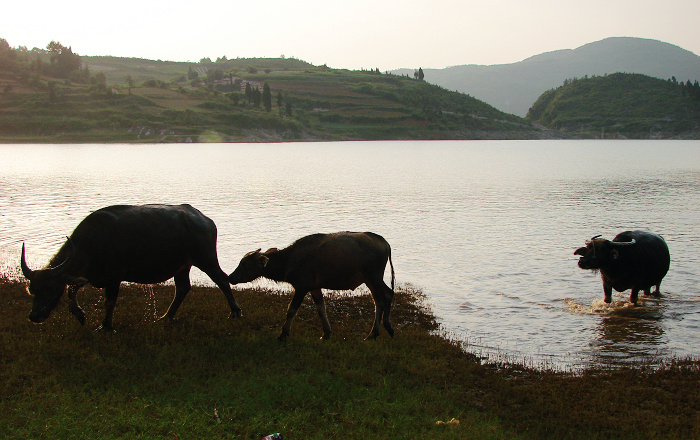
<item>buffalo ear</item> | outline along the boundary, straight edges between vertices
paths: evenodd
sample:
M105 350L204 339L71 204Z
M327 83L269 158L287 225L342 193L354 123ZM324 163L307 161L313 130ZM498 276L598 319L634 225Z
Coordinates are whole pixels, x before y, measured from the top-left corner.
M616 249L612 249L614 250L611 250L610 255L613 260L616 260L618 258L619 254L619 253Z
M582 247L578 249L574 252L574 255L578 255L585 256L587 252L587 247Z

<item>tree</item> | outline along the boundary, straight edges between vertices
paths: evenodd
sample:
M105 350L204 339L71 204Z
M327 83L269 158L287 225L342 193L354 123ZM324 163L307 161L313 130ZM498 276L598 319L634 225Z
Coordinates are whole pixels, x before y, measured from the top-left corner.
M250 104L253 102L253 91L249 82L246 82L245 91L245 95L249 105Z
M46 48L49 53L56 55L60 54L64 47L61 43L56 41L52 40L47 46Z
M107 92L107 83L106 76L103 72L99 72L95 74L94 79L94 83L96 88L98 92L103 93Z
M187 78L191 81L198 78L199 75L197 71L195 70L190 66L188 72Z
M10 47L8 42L4 39L0 37L0 72L5 71L9 72L15 70L16 64L16 54L14 50Z
M238 104L240 97L239 93L233 92L227 95L231 101L235 104L233 105L238 105Z
M131 95L131 90L134 85L134 81L131 75L127 75L126 80L127 85L128 89L128 94Z
M80 69L82 63L79 55L73 53L71 47L65 47L60 42L52 41L47 46L48 53L51 53L50 61L52 74L56 76L66 78L70 76L70 74Z
M261 103L261 95L262 95L259 89L259 88L256 87L253 91L252 95L253 97L253 103L255 107L259 107Z
M269 112L271 111L272 103L271 90L268 84L268 83L265 82L263 87L262 98L263 105L266 111Z
M282 107L283 99L281 92L278 92L277 99L277 107L280 108Z

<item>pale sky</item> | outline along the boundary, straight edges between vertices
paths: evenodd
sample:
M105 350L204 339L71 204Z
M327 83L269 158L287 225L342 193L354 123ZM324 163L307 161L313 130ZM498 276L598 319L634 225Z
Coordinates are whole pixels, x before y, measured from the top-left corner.
M503 0L321 0L181 1L123 0L100 2L94 0L30 1L10 0L3 5L0 18L0 38L5 38L12 47L22 46L43 48L54 39L81 55L107 55L176 61L198 61L204 57L276 57L283 55L334 68L378 68L382 71L400 68L438 68L466 64L499 64L516 62L541 53L561 49L570 49L609 37L622 36L656 39L676 45L700 55L700 0Z

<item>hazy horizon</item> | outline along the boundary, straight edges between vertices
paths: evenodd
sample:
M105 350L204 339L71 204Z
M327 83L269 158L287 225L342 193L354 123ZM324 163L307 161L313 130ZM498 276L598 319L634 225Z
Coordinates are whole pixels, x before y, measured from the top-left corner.
M610 37L634 37L661 40L700 55L700 33L696 24L700 11L700 2L687 0L661 2L648 0L590 1L583 4L569 4L549 0L474 2L439 0L429 3L398 0L341 2L303 0L293 3L273 0L236 4L215 1L196 5L177 0L170 3L124 0L106 10L84 0L68 0L57 5L46 0L37 0L28 13L24 3L14 2L3 7L5 17L16 17L3 24L0 34L13 47L44 48L52 40L58 41L84 56L107 55L169 61L198 61L202 58L294 57L318 65L347 69L378 68L382 71L403 68L439 68L468 64L492 65L514 63L541 53L574 48Z

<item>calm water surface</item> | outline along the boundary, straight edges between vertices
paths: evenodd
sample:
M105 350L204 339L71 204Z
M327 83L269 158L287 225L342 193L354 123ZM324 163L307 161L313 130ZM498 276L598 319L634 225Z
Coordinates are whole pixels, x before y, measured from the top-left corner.
M43 266L83 217L94 210L110 204L190 203L212 218L219 227L219 258L224 271L230 272L244 253L258 248L281 247L308 233L366 229L383 235L391 244L398 283L411 283L424 291L447 332L464 341L468 349L495 360L512 360L568 367L595 364L615 364L700 355L700 141L471 141L467 142L396 142L261 144L133 145L0 145L0 270L16 274L22 241L26 241L31 266ZM599 276L577 268L573 251L594 235L603 234L607 239L626 229L647 229L665 236L672 254L671 268L662 285L663 298L643 298L635 308L626 303L629 293L615 295L613 305L605 305ZM193 273L198 282L209 281L200 273Z

